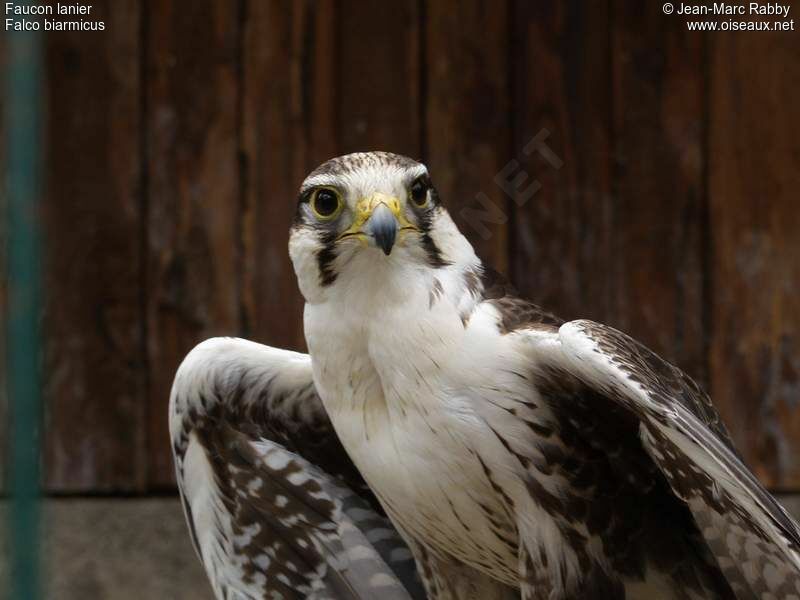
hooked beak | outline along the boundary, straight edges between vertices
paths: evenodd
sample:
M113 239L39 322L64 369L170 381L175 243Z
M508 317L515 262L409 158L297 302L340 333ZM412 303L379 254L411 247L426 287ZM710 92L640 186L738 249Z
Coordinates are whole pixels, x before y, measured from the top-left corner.
M382 203L375 207L368 220L365 228L365 232L374 239L377 246L381 248L386 256L390 254L395 242L398 229L398 221L390 208L386 204Z
M357 237L368 243L373 243L378 247L388 256L393 249L399 231L416 229L402 214L399 200L395 197L380 193L375 193L359 201L356 206L354 222L350 228L338 238L342 239L350 236Z

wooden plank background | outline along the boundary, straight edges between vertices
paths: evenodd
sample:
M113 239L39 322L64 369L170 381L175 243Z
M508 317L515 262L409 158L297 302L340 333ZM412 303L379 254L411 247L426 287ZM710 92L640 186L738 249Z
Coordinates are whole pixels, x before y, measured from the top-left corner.
M165 419L168 393L175 367L194 343L214 334L244 335L271 345L303 348L300 299L285 249L297 188L305 173L328 157L355 150L385 149L424 159L454 217L488 262L507 272L524 293L562 316L596 318L628 331L707 385L750 464L774 488L800 491L800 311L796 310L800 284L800 46L797 33L688 33L681 17L664 17L660 4L625 0L591 2L461 2L255 1L97 0L92 12L107 22L106 33L48 34L46 249L46 372L45 483L49 492L142 494L174 488Z
M72 32L46 37L46 130L45 153L46 195L43 207L44 244L44 375L45 412L44 455L46 484L49 490L80 490L137 489L146 486L146 424L147 398L145 386L143 252L142 128L140 100L140 10L136 0L111 0L99 6L111 35Z

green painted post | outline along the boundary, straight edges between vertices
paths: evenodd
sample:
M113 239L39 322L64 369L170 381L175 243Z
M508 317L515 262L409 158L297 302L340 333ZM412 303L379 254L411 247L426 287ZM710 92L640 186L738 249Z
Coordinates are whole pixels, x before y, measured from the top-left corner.
M11 597L16 600L35 600L40 597L39 538L40 425L41 419L40 326L41 310L40 276L40 207L41 173L40 169L41 87L42 58L41 37L37 32L6 33L7 53L5 87L6 175L8 242L7 255L8 288L7 323L7 382L11 416L9 480L12 498L10 507Z

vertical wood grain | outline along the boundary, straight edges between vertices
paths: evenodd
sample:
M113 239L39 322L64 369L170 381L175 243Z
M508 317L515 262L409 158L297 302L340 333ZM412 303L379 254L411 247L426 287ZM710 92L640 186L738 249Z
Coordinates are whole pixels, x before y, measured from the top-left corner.
M47 490L65 492L141 489L146 474L144 366L140 311L142 258L139 243L141 220L140 200L139 39L139 3L135 0L96 2L92 9L113 34L47 33L46 40L46 190L43 204L45 309L44 314L45 483Z
M515 17L514 121L516 135L513 149L520 165L509 172L508 178L527 176L516 188L512 226L512 255L514 280L524 294L565 318L583 317L606 321L610 315L610 288L608 275L613 259L611 252L611 184L610 180L611 122L611 80L608 32L610 25L607 2L587 3L572 1L561 3L517 3ZM543 145L529 144L536 136Z
M800 484L800 382L800 237L800 205L797 198L800 187L800 112L800 50L796 32L757 35L725 34L715 35L712 58L710 161L710 192L713 241L713 329L711 343L711 376L714 398L736 441L761 480L781 489L797 489Z
M486 263L503 272L508 270L507 226L509 215L510 196L494 182L495 175L513 158L510 111L509 62L510 43L509 39L510 17L507 2L435 3L426 4L424 29L425 39L424 74L426 85L425 135L426 157L435 185L458 226L474 245L478 254Z
M335 99L338 113L339 153L382 150L420 158L420 99L419 50L420 38L417 0L401 0L393 2L361 2L357 0L341 0L339 4L336 75L339 82Z
M297 192L304 176L318 164L335 155L337 150L335 105L338 86L335 65L334 7L332 1L317 4L249 1L244 15L242 156L245 175L243 230L245 266L244 291L244 310L248 330L256 340L273 346L304 349L302 310L303 303L288 256L288 232L296 207Z
M793 33L711 35L687 32L682 20L665 18L659 5L627 0L471 3L242 0L201 0L188 7L173 0L96 1L92 8L108 27L103 34L47 34L47 183L43 214L45 230L45 484L56 492L142 491L173 486L166 409L174 369L196 342L213 335L243 334L266 344L303 350L302 301L286 249L298 185L313 166L344 152L382 149L425 159L452 215L487 263L509 273L523 294L566 318L589 317L622 328L708 384L738 444L761 479L786 490L800 487L798 398L800 394L800 314L795 307L800 289L799 141L800 48ZM0 391L0 453L5 436L4 399ZM0 280L0 336L5 302Z
M146 50L146 102L148 203L147 212L147 314L150 416L149 421L150 485L157 487L173 484L172 461L169 449L166 410L172 378L181 359L199 340L216 335L236 335L240 329L241 252L239 239L240 219L240 192L237 154L238 102L239 13L235 4L224 0L201 0L191 4L162 0L148 2Z
M705 63L704 36L686 30L681 21L665 18L660 4L618 0L612 3L613 98L614 186L611 231L614 264L609 274L613 289L611 323L634 336L702 381L706 381L705 306L703 279L706 228L705 167L704 147Z

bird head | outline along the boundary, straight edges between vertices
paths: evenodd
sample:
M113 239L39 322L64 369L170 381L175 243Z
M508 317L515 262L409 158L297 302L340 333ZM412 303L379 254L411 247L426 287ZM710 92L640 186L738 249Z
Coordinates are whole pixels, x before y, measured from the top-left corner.
M440 269L474 256L471 246L459 232L439 199L425 165L404 156L383 152L352 153L329 160L311 172L301 185L296 214L290 236L289 250L301 290L309 302L331 288L364 280L365 271L370 273L372 281L388 275L423 269Z

